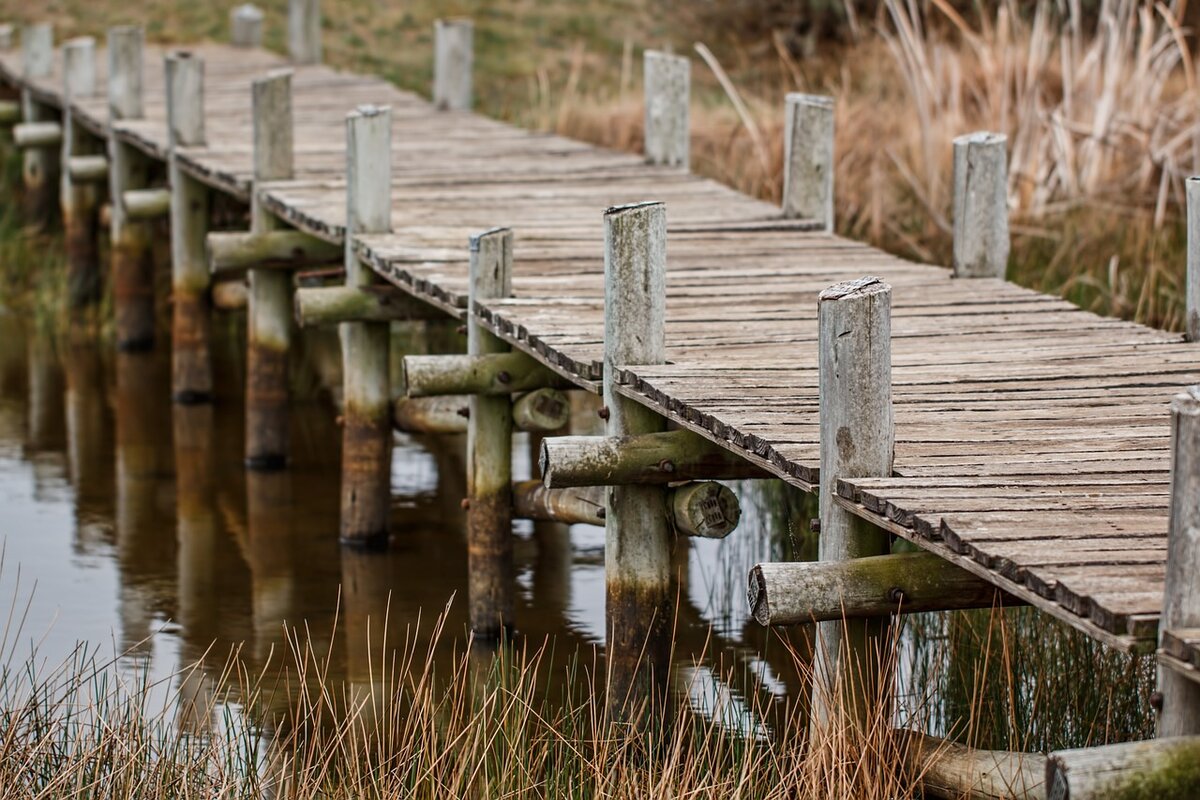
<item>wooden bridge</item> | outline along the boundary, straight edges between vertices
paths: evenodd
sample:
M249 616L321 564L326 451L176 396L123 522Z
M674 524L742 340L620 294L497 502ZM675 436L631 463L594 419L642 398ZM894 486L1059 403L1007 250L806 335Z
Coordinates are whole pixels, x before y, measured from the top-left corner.
M826 476L830 507L909 541L999 590L1123 651L1159 651L1170 705L1192 704L1170 733L1200 733L1200 594L1195 591L1200 545L1172 543L1173 585L1167 587L1169 527L1196 525L1195 496L1172 499L1172 398L1200 380L1200 347L1179 335L1101 316L1003 281L994 239L983 238L983 277L970 277L969 251L957 271L913 263L831 234L832 106L806 98L790 99L787 212L686 171L686 60L657 55L647 82L649 159L520 129L469 112L469 24L441 26L436 104L376 79L311 63L312 43L293 40L293 60L262 51L253 18L240 20L240 47L207 43L187 48L202 85L169 100L163 60L174 51L135 41L136 60L73 43L95 72L67 97L72 65L36 50L37 35L0 53L0 79L25 96L16 138L35 168L63 171L62 197L95 180L108 181L115 247L135 220L181 211L183 183L252 205L252 236L289 228L305 234L267 256L248 254L251 238L232 242L228 263L218 263L219 234L201 256L206 221L172 225L183 264L176 263L176 339L180 339L179 300L191 290L207 309L210 259L219 279L250 267L251 316L268 308L267 279L302 265L344 260L350 284L375 299L367 311L328 313L322 320L365 324L432 313L460 318L472 328L475 385L461 378L477 443L492 435L481 416L513 376L477 366L510 347L543 372L529 384L605 393L611 433L650 437L666 423L697 435L688 442L702 453L693 465L684 454L642 465L641 479L603 481L651 489L674 478L772 475L811 492L822 488L819 294L833 285L873 275L889 288L887 313L890 354L891 469L871 477ZM666 223L665 320L636 309L633 351L660 335L665 351L614 362L605 376L606 269L626 258L613 226L630 214L653 248L653 219L640 214L664 207ZM499 225L512 231L510 250L495 263L511 268L510 284L472 292L471 266L490 239L468 240ZM480 560L484 614L503 610L503 546L494 530L471 545ZM956 222L987 226L1004 214L979 186L964 186ZM543 466L549 487L590 482L555 476L572 468L570 442L547 439ZM187 354L176 358L176 398L205 396L203 366L187 369ZM363 167L347 179L348 140L369 143L379 116L386 118L385 150L349 152ZM761 572L751 590L763 622L782 620ZM288 111L269 118L252 98L274 87L285 93ZM146 286L121 289L120 263L113 261L121 338L121 306L144 302ZM1178 407L1178 448L1198 444L1186 408ZM408 394L421 395L421 369L440 366L409 358ZM343 474L369 488L377 466L369 458ZM1160 632L1165 592L1176 594L1171 629ZM141 81L136 113L120 113L130 86ZM619 525L630 513L610 494L609 525ZM117 169L130 152L150 166L140 172ZM623 405L655 411L649 428ZM624 570L621 552L609 552L609 569ZM1182 474L1177 491L1195 489L1196 477ZM1090 797L1083 783L1071 783L1071 798ZM387 198L382 213L363 192ZM199 290L179 277L203 275ZM347 243L348 211L357 216ZM959 230L967 251L974 233Z

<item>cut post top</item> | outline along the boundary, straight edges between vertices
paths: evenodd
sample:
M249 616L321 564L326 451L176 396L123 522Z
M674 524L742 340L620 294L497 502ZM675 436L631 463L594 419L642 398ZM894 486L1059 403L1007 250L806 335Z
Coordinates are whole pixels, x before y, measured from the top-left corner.
M64 93L69 103L72 99L93 96L96 92L95 41L93 37L78 37L65 42L63 46L63 63Z
M818 95L795 92L785 94L785 102L789 105L797 105L808 106L825 109L833 109L835 106L835 98L825 95Z
M107 38L108 58L108 92L110 119L141 119L144 115L143 102L143 57L144 35L142 28L137 26L116 26L109 29Z
M24 76L28 78L40 78L48 76L53 70L54 55L53 48L53 27L48 23L31 23L22 27L21 34L22 63Z
M880 278L872 276L865 276L855 279L835 284L821 291L817 298L820 303L891 292L891 287Z

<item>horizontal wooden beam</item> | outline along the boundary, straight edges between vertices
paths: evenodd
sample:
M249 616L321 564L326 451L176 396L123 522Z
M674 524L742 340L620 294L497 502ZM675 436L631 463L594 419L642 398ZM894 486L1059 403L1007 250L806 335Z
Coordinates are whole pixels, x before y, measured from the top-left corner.
M530 480L513 483L513 506L514 518L573 524L579 523L601 525L605 524L605 508L604 487L582 487L567 489L548 489L539 480Z
M343 263L345 250L342 245L334 244L302 232L291 230L278 230L259 233L226 232L209 234L206 240L209 257L210 270L215 274L246 270L252 268L294 270L308 267Z
M1055 800L1126 800L1148 798L1159 800L1189 800L1200 797L1200 736L1162 738L1088 748L1058 751L1050 754L1045 767L1046 797Z
M1046 757L1040 754L976 749L915 731L900 730L895 732L898 738L898 748L903 755L909 774L917 776L924 796L954 800L967 797L977 800L1043 800L1046 796L1044 784Z
M531 391L515 397L513 404L513 422L516 429L528 432L547 433L560 432L570 421L570 400L564 392L558 389L546 387Z
M10 126L14 125L20 121L22 117L21 107L19 101L11 100L0 100L0 126Z
M415 298L397 287L380 284L360 287L340 286L301 288L295 292L295 312L298 324L305 327L356 321L432 320L446 318L445 312Z
M996 604L1023 605L1021 601L1006 595L990 583L931 553L919 552L866 557L841 561L785 562L762 563L755 566L749 575L748 596L753 617L762 625L785 625L881 616L886 614L991 607Z
M122 202L129 219L138 220L147 220L163 217L169 214L171 202L171 194L169 189L160 188L156 189L129 190L122 194Z
M401 382L403 394L409 397L421 397L462 394L489 395L517 394L541 388L573 388L570 382L527 354L514 352L474 356L464 355L405 356L403 360Z
M24 149L54 147L62 145L62 126L56 122L28 122L18 124L13 127L13 140L16 147Z
M686 480L711 479L715 480L770 477L765 471L729 451L690 431L678 430L624 437L572 436L548 438L543 441L540 457L541 468L545 484L551 488L616 485L662 484Z
M107 180L109 167L107 157L100 155L92 156L73 156L68 159L68 170L71 180L76 183L102 182Z
M442 395L433 397L399 398L393 402L393 421L396 429L410 433L445 434L458 434L467 432L469 397L465 395ZM544 433L560 430L569 422L570 406L565 394L556 389L544 388L527 393L518 398L513 407L514 428L522 431Z

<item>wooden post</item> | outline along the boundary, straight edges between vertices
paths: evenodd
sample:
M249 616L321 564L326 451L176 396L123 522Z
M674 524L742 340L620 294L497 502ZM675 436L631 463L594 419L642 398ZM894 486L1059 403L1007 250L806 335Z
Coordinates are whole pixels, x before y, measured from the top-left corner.
M13 25L8 23L0 24L0 50L7 51L11 50L13 45Z
M666 698L674 610L671 577L672 537L663 489L658 485L609 486L606 495L606 624L609 676L607 702L610 713L617 719L635 715L644 701L655 707ZM628 365L664 363L665 355L666 208L662 203L651 202L609 208L605 213L605 319L603 400L608 412L605 432L610 437L662 432L665 422L657 413L615 392L616 369Z
M167 56L165 61L169 146L169 167L173 306L172 331L172 396L177 403L206 403L212 398L212 379L209 348L210 328L209 273L205 249L210 207L210 190L179 167L177 152L178 148L199 146L205 144L204 61L188 52L178 51Z
M233 8L230 13L231 35L231 42L235 47L254 48L260 47L262 39L263 13L258 7L252 4L246 3Z
M286 466L289 451L288 366L292 318L291 273L277 270L249 269L249 287L246 423L246 464L252 469L280 469ZM264 233L278 227L279 223L261 203L258 187L265 182L290 179L293 175L293 120L290 70L278 70L252 83L254 188L251 204L251 233Z
M495 640L511 629L513 623L514 595L511 474L513 421L511 396L472 395L469 400L468 435L468 561L471 628L478 640ZM509 229L492 229L470 240L470 292L469 309L474 312L477 301L511 296L513 235ZM510 347L470 317L468 324L468 354L476 356L507 351Z
M1193 386L1174 398L1171 405L1173 432L1172 488L1168 535L1168 552L1163 611L1160 622L1160 634L1175 629L1200 627L1200 532L1200 398L1200 386ZM1163 700L1158 719L1157 736L1165 737L1200 734L1200 683L1161 664L1158 669L1158 688Z
M834 188L835 144L834 99L826 96L790 93L786 97L785 127L784 182L782 208L784 217L810 219L822 224L826 233L832 233L834 226L833 192Z
M953 265L955 277L966 278L983 277L1005 279L1010 246L1007 199L1007 168L1006 137L1001 134L978 132L955 138L953 145L953 176L954 188L953 211Z
M294 64L319 64L322 59L321 30L321 13L319 0L289 0L288 29L288 42L289 56Z
M61 169L60 201L66 242L68 303L73 318L78 318L78 312L93 306L100 300L100 269L98 247L98 187L92 182L77 182L69 169ZM68 165L72 158L94 156L98 145L92 136L75 122L73 104L78 100L93 96L96 91L95 41L90 36L71 40L63 45L64 101L61 165Z
M386 547L389 529L391 448L392 440L390 381L390 326L388 322L345 322L340 327L344 381L344 407L340 527L342 543L367 547ZM391 202L391 109L364 105L347 117L347 228L344 257L347 287L366 287L377 281L372 270L357 257L353 244L354 233L382 233L390 230Z
M823 291L818 298L820 454L820 561L835 561L888 554L888 534L835 504L836 479L891 476L893 463L894 427L891 394L890 310L891 288L879 279L868 277L835 285ZM873 618L819 623L812 704L814 726L862 725L887 684L880 652L887 628L887 618Z
M472 79L473 67L473 21L465 19L451 20L436 20L435 25L435 47L433 100L438 110L471 110L473 97Z
M148 159L133 147L116 138L116 122L143 117L143 30L137 26L112 27L108 33L108 94L111 131L109 138L112 262L117 348L126 352L150 350L154 345L155 324L153 259L149 224L130 218L124 199L125 192L145 187L147 183Z
M56 142L55 146L26 148L22 155L26 213L31 224L40 227L49 226L58 203L60 152ZM22 27L21 38L24 78L29 79L45 78L52 73L54 61L53 30L49 23L35 23ZM29 88L22 88L21 93L22 118L27 123L55 120L55 112L37 100Z
M1185 334L1188 341L1200 341L1200 177L1193 176L1186 179L1187 231L1186 317L1185 324Z
M648 49L644 54L645 126L645 157L648 164L688 167L690 163L690 61L686 58Z

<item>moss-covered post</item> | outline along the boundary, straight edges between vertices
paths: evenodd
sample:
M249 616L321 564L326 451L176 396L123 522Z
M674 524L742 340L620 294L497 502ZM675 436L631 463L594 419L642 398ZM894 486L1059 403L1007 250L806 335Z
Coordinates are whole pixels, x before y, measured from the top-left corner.
M235 47L252 48L260 47L262 40L263 12L255 5L247 3L233 8L230 13L231 42Z
M155 329L154 276L150 224L132 219L124 202L125 192L147 186L148 159L134 147L120 140L115 133L118 121L143 118L143 31L140 27L120 26L108 30L108 92L110 127L109 141L112 262L117 348L126 352L150 350L153 346Z
M888 534L837 505L835 501L837 479L891 476L894 446L894 423L891 396L890 287L879 279L868 277L835 285L820 293L818 303L820 454L819 489L820 561L835 561L888 554ZM822 622L818 627L812 707L813 730L861 725L882 698L886 681L881 653L888 625L887 617Z
M249 269L248 343L246 414L246 463L250 469L281 469L286 466L289 452L288 363L292 322L292 276L288 271L265 269ZM278 227L279 223L262 204L259 194L263 183L290 179L293 175L293 119L290 70L278 70L252 83L253 151L254 186L251 207L251 233L265 233Z
M387 544L390 501L390 473L392 442L390 373L389 369L390 323L357 321L340 324L343 360L344 398L340 528L342 543L366 547L383 547ZM365 287L378 282L371 269L360 260L354 250L354 234L387 232L390 228L391 198L391 109L364 105L347 117L347 222L344 260L347 287Z
M94 306L100 298L100 270L98 246L98 187L94 181L76 181L67 167L73 158L96 155L100 145L92 135L76 123L73 103L94 96L96 91L96 59L94 38L84 37L68 41L63 47L64 101L60 201L66 243L68 304L73 320L78 320L81 312Z
M473 21L466 19L436 20L435 25L435 39L433 101L439 110L471 110L473 97Z
M173 311L172 328L172 396L177 403L208 403L212 396L212 379L209 347L211 316L209 296L210 278L205 249L210 207L210 190L179 167L177 149L203 145L205 141L204 61L188 52L178 51L167 56L165 63L169 143L169 165Z
M296 64L320 64L322 59L321 28L321 13L319 0L288 0L288 50L291 61Z
M644 79L645 95L644 124L645 156L647 163L688 168L690 163L690 62L687 58L657 51L647 50L644 54Z
M42 227L50 224L58 202L60 152L56 141L52 147L30 147L23 150L23 178L27 219L31 224ZM25 80L44 78L52 73L54 64L53 29L49 23L35 23L24 26L21 31L22 69ZM37 100L30 88L21 88L22 120L27 123L47 122L56 119L55 111Z
M978 132L956 138L953 143L953 265L955 277L964 278L986 277L1004 279L1010 250L1007 199L1007 138L1002 134Z
M513 421L511 395L484 396L472 395L469 400L468 433L468 560L471 627L478 640L496 640L513 625L514 595L511 474ZM470 242L469 308L474 313L477 302L510 296L512 283L513 235L509 229L495 229L473 237ZM468 355L475 356L508 351L510 347L472 318L468 324Z
M786 218L810 219L821 224L825 232L832 233L834 226L834 162L835 139L834 116L835 104L831 97L796 93L786 95L785 112L783 213Z
M654 705L665 700L674 612L671 579L672 536L663 488L655 485L620 485L607 487L605 524L606 624L609 678L607 703L610 713L617 719L634 716L645 702ZM648 202L611 208L605 212L605 316L603 398L607 414L605 435L612 437L662 432L665 422L657 413L615 391L617 369L629 365L664 363L665 357L666 207L660 202Z

